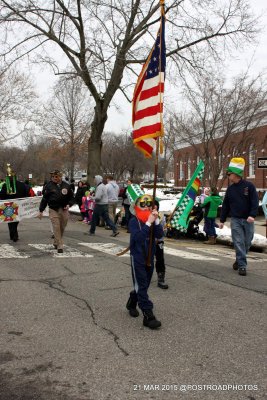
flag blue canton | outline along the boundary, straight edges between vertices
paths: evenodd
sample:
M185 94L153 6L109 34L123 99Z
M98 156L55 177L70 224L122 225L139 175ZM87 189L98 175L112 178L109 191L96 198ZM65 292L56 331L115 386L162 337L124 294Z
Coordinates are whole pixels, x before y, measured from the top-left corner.
M162 19L161 32L158 32L158 33L154 47L146 73L145 80L148 79L153 78L159 74L159 72L165 72L166 64L166 56L165 35L165 19L163 16Z

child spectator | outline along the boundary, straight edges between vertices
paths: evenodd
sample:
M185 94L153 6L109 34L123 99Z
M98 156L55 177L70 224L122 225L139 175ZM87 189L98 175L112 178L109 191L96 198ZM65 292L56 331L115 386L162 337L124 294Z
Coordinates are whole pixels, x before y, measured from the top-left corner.
M207 244L212 245L216 244L216 237L215 220L217 216L218 207L222 204L222 200L218 193L217 189L216 187L212 187L210 196L206 197L201 205L204 209L204 216L205 226L204 228L206 233L208 237L208 240L203 243Z

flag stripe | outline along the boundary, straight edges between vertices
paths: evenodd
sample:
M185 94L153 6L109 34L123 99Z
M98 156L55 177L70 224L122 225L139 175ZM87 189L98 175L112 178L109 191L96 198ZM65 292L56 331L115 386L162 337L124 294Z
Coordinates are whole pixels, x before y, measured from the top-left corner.
M150 116L154 115L158 113L160 113L161 109L161 105L159 102L158 104L151 107L147 107L146 109L141 110L136 113L136 120L139 120L146 117L146 116Z
M140 111L150 107L152 107L160 103L160 96L158 95L156 96L154 96L149 99L141 101L138 104L138 106L135 112L135 116L137 116L138 111Z
M143 90L140 96L140 101L145 100L149 98L157 95L164 92L164 83L160 83L152 88L146 89L148 90Z
M161 123L157 123L149 126L144 126L137 130L135 132L134 140L137 139L141 140L142 136L147 136L154 137L151 135L155 134L157 136L155 137L160 136L161 128Z
M135 133L141 128L143 128L147 126L155 125L155 123L160 123L160 119L161 117L160 113L158 113L156 114L151 116L147 116L142 119L137 120L134 125Z

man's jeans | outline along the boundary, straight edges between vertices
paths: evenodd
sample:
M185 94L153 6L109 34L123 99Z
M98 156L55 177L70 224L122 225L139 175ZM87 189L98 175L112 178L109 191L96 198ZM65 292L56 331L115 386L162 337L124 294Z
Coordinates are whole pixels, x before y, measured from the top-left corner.
M236 261L239 268L246 268L247 264L247 260L246 255L251 245L254 233L254 223L248 223L246 219L235 218L231 218L231 226L232 238L234 246L236 253Z
M113 233L117 233L117 229L115 225L112 220L110 220L108 212L108 205L106 204L96 204L94 208L91 224L90 233L95 233L96 226L98 222L100 217L102 217L107 225L112 229Z

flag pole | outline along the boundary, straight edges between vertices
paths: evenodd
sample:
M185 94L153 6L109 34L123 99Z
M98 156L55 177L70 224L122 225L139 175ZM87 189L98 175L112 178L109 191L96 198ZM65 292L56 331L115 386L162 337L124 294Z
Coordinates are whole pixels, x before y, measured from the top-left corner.
M156 188L158 172L159 148L160 150L160 136L158 136L156 140L156 150L154 166L154 181L153 185L152 204L152 208L154 208L156 196ZM154 224L152 224L150 228L150 237L149 242L148 255L146 264L148 268L151 267L151 257L152 253L153 237L153 228ZM163 113L162 106L162 92L160 89L160 103L161 107L160 111L161 127L161 136L163 136L163 124L162 111ZM161 14L161 19L164 15L164 0L160 0ZM159 61L159 83L161 87L161 56L160 56ZM160 42L160 54L161 55L161 46L162 44L160 40ZM162 29L162 25L161 23L161 28L159 29ZM160 36L162 37L161 33L160 31Z

